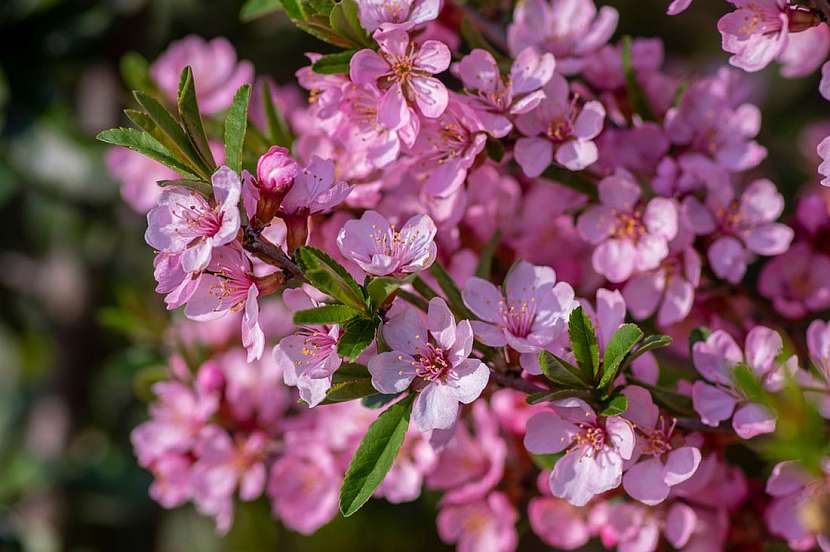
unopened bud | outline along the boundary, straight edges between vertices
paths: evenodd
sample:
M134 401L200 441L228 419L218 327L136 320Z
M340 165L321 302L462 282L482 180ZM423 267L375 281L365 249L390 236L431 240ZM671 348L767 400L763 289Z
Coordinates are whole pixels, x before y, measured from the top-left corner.
M259 189L267 193L284 194L289 189L298 171L298 166L295 160L291 158L290 153L286 148L276 146L272 146L265 154L260 157L257 163L257 175Z

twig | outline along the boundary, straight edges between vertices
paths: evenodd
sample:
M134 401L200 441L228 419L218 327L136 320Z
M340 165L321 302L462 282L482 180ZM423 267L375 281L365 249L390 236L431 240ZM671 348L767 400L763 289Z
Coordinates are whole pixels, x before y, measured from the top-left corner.
M493 381L504 387L510 388L529 394L548 391L546 389L539 387L528 381L520 378L514 377L495 371L491 369L491 377Z
M304 276L298 265L277 246L265 238L256 230L250 226L244 228L243 239L243 247L248 251L267 264L278 267L292 276L304 281Z

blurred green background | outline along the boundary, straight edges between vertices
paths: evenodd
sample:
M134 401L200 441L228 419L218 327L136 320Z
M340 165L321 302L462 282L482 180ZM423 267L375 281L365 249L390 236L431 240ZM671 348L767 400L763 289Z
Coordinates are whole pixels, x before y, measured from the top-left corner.
M104 163L105 148L93 140L98 131L124 123L119 111L130 99L117 74L121 55L134 49L152 60L173 40L190 33L229 37L241 57L254 61L259 74L269 74L285 84L304 62L303 51L327 49L276 14L247 24L239 21L240 0L110 0L106 1L4 0L0 2L0 550L54 551L371 550L442 550L434 529L434 496L397 508L376 501L352 519L335 521L308 540L270 523L265 503L256 503L239 512L237 525L224 543L215 538L211 523L188 508L165 512L147 498L150 476L135 465L128 432L144 419L146 407L134 393L146 369L161 364L160 333L168 317L153 290L151 252L143 243L144 220L121 203L117 185L108 178ZM772 152L762 169L784 189L790 209L798 187L814 180L798 149L798 135L803 125L827 112L816 93L817 77L784 82L772 68L749 79L764 110L763 144ZM688 13L674 19L663 15L668 0L606 1L621 11L620 35L663 37L672 71L687 77L708 73L726 61L714 22L728 7L724 1L698 1ZM533 536L524 535L521 550L543 549ZM484 0L508 8L511 2Z

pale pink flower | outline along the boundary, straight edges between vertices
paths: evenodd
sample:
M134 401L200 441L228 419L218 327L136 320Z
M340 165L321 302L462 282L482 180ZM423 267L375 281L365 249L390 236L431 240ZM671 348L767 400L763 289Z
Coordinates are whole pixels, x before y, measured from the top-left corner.
M622 483L623 463L631 458L634 451L635 435L631 424L622 417L598 417L587 403L576 397L552 402L553 412L543 412L534 416L528 423L528 430L524 440L525 447L531 452L537 454L554 454L565 451L565 455L558 460L550 476L551 491L554 496L565 499L575 506L585 506L594 496L618 487Z
M437 518L438 534L445 543L455 543L457 552L514 552L518 545L518 536L515 525L518 520L518 513L505 495L496 491L484 499L457 505L448 505L441 508Z
M409 428L403 444L396 457L393 465L376 491L375 496L386 498L391 503L396 504L414 501L421 495L423 480L435 467L437 460L436 452L430 443L430 437L429 433L423 433L414 428Z
M635 450L623 479L623 487L629 495L643 503L652 506L663 502L669 495L671 487L687 480L694 475L701 461L701 453L697 447L685 445L685 440L679 432L675 432L676 420L662 415L646 389L638 386L627 386L622 392L628 399L628 407L623 416L633 423L637 436Z
M193 462L184 454L172 452L163 455L153 462L151 469L154 477L153 482L150 486L149 491L151 498L165 508L171 509L180 506L192 498L191 467Z
M435 118L441 115L447 107L448 93L443 83L430 75L443 72L449 67L451 59L450 51L445 44L430 39L419 46L412 44L407 32L402 29L375 33L375 38L380 46L380 53L367 49L358 51L350 61L350 76L352 81L358 84L376 84L384 93L380 103L378 120L389 128L398 128L402 120L410 115L407 106L416 106L426 118Z
M778 57L778 61L782 64L781 71L782 76L791 78L809 76L817 70L827 58L830 48L830 27L821 24L796 33L790 33L785 47Z
M704 424L715 427L722 421L732 418L732 426L740 437L746 439L775 430L776 420L774 414L761 405L750 402L742 393L735 382L733 372L739 364L745 363L767 391L776 391L782 387L785 377L785 371L791 369L795 357L791 358L786 369L775 359L783 347L782 337L776 332L763 326L756 326L747 335L744 354L731 336L723 330L714 331L706 340L695 344L692 351L694 366L704 379L695 382L692 389L693 406Z
M201 274L183 271L181 260L183 253L169 253L159 252L154 259L154 277L157 281L156 292L165 295L164 301L169 311L178 308L186 303L198 287Z
M655 270L668 254L668 243L678 232L678 216L676 204L671 199L656 197L645 203L640 200L642 190L630 174L624 171L619 171L614 175L604 178L599 184L600 205L591 207L578 218L577 226L583 238L597 246L592 257L594 269L614 283L624 282L636 271Z
M526 0L517 4L513 18L513 22L508 29L508 43L512 54L516 56L527 47L531 46L553 54L557 60L559 71L566 75L577 74L583 66L585 59L607 43L615 31L619 17L617 10L609 6L603 6L598 12L593 0Z
M342 475L331 453L322 445L312 441L307 443L295 443L291 450L273 465L267 489L267 493L271 500L273 511L286 527L305 535L311 535L337 515L339 490L342 480Z
M283 338L275 348L273 353L277 363L282 369L285 384L299 388L300 396L311 408L317 405L325 398L326 391L330 388L333 374L342 363L342 358L336 353L340 330L337 325L304 326L298 332ZM316 308L320 304L315 300L302 288L288 289L283 292L283 300L290 313Z
M787 43L789 32L789 7L786 0L730 0L738 9L722 17L718 22L718 29L722 36L722 48L733 55L729 61L732 65L748 71L757 71L764 68L780 54Z
M198 272L204 270L210 262L213 249L234 242L240 229L240 217L238 207L241 191L241 183L238 175L224 165L213 174L212 181L214 200L210 201L194 190L177 187L171 187L163 192L156 206L147 214L148 226L145 236L146 243L158 251L169 253L181 253L181 267L186 272Z
M106 165L109 174L121 183L120 190L123 200L136 212L145 213L155 206L163 188L157 185L157 181L174 180L179 177L177 173L163 165L145 156L131 150L120 147L113 147L106 153Z
M423 25L437 18L441 7L441 0L358 0L359 17L361 25L367 32L372 33L378 29L387 30L398 29L409 30Z
M717 234L717 239L709 246L707 254L711 266L716 275L734 284L739 283L745 274L750 253L769 256L779 255L788 250L794 234L792 229L786 225L774 222L783 213L784 199L770 180L755 180L739 197L735 197L734 189L730 186L708 189L705 206L693 196L687 196L683 203L684 214L694 232L698 234Z
M603 128L606 111L599 101L589 101L580 107L578 97L571 98L568 82L559 73L555 73L543 89L545 97L532 111L519 115L516 119L516 126L525 137L517 139L514 153L517 161L527 176L532 177L538 176L554 161L570 170L576 171L584 169L594 163L598 157L598 151L593 139L599 135Z
M248 351L249 361L261 358L264 348L264 334L258 322L259 312L258 298L260 293L259 282L264 281L254 277L252 265L245 252L237 245L227 245L215 250L205 273L200 277L198 286L188 301L185 310L185 315L192 320L201 321L219 318L232 311L243 310L242 325L242 342Z
M528 519L534 533L546 544L557 549L568 550L573 550L581 548L588 542L592 535L592 531L586 519L588 512L586 508L578 508L570 504L565 500L551 496L549 485L550 472L541 471L537 479L537 486L542 496L535 497L530 500L528 506Z
M238 61L234 48L227 39L220 37L207 41L197 35L190 35L180 40L173 42L168 48L151 66L150 73L155 82L171 101L176 101L181 71L188 65L192 68L200 109L203 113L212 114L222 111L231 105L235 93L241 85L253 82L254 72L253 65L247 61Z
M337 237L337 245L343 256L359 265L367 273L379 276L408 274L425 270L434 262L437 252L437 247L434 240L437 229L428 215L416 215L409 219L399 230L384 217L374 211L366 211L360 219L350 220L344 224Z
M333 161L313 155L309 164L298 172L290 189L282 201L281 210L287 214L301 214L310 215L328 212L344 201L353 188L346 183L335 179L335 167Z
M830 186L830 135L820 142L817 148L817 152L821 159L821 163L818 168L818 173L822 176L821 185L824 186Z
M795 461L777 463L766 485L766 492L774 497L764 514L767 527L772 534L785 539L792 550L800 551L813 549L817 545L824 552L830 552L830 539L825 535L815 534L805 527L801 515L801 511L809 500L819 495L826 482L812 478L803 471Z
M763 296L771 300L776 311L788 318L795 319L801 318L812 312L820 311L830 307L830 283L826 276L830 271L830 257L822 253L814 252L808 241L795 244L785 253L769 261L762 269L757 288Z
M417 379L418 395L414 403L412 417L417 427L422 431L434 429L447 429L455 423L460 403L469 404L479 397L489 379L489 369L479 359L469 358L473 343L473 332L469 321L465 320L456 325L454 317L443 299L435 298L430 301L426 322L414 309L408 307L383 325L383 336L392 351L381 353L370 360L368 365L374 387L380 392L390 394L405 391Z
M470 322L478 339L487 346L504 347L508 346L519 353L522 367L532 373L539 373L537 354L558 338L565 330L570 313L576 305L573 290L570 285L564 282L557 283L555 271L548 267L538 267L520 260L509 271L501 290L486 280L475 277L468 279L464 286L462 295L465 304L481 321Z
M246 427L255 427L267 433L277 431L280 422L296 399L283 384L282 367L267 354L255 362L249 362L242 349L234 348L215 358L221 368L221 376L224 380L224 396L229 413L236 422Z
M535 108L545 96L542 89L554 74L555 60L551 53L540 54L535 48L529 47L518 54L511 68L510 76L503 76L492 54L482 49L475 49L452 67L453 73L461 79L467 94L465 98L474 108L483 126L493 137L500 138L505 136L514 128L511 119L516 115L527 112Z
M288 190L297 175L299 170L296 161L292 159L289 151L285 148L277 146L273 146L257 160L257 183L259 188L265 191L273 193L282 193Z
M318 73L313 70L311 65L323 56L317 53L307 53L310 64L300 69L296 73L297 81L300 86L309 91L309 103L308 118L302 118L305 122L304 130L310 131L314 125L318 127L332 119L336 120L340 112L344 91L351 81L344 75L339 73L330 75ZM299 138L303 138L302 134Z

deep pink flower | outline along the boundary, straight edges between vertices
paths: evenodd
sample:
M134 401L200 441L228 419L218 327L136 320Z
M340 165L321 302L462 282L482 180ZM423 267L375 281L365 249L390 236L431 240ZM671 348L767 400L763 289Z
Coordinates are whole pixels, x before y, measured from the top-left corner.
M317 405L325 398L326 391L330 388L332 376L343 361L336 351L340 332L338 325L322 325L320 326L305 326L296 333L283 338L275 348L273 353L277 363L282 367L285 384L299 388L300 396L311 408ZM286 290L283 294L283 300L290 313L314 308L320 305L306 291L300 288Z
M505 495L496 491L486 498L464 504L446 506L441 508L437 518L438 533L445 543L455 543L457 552L514 552L518 545L518 536L515 525L518 520L518 514Z
M600 205L591 207L578 218L577 226L583 238L597 246L592 257L594 269L614 283L625 282L635 271L655 270L668 254L668 243L678 232L677 208L673 200L657 197L644 204L640 201L641 191L639 186L630 174L620 170L617 174L604 178L599 184Z
M372 33L378 29L387 30L398 29L409 30L434 20L438 17L441 6L441 0L358 0L359 17L361 25L367 32Z
M426 118L435 118L441 115L447 107L448 93L443 83L430 75L443 72L449 67L451 59L450 51L445 44L430 39L419 46L411 43L408 33L402 29L375 33L375 38L380 46L380 53L367 49L361 50L354 55L350 63L350 76L352 81L358 84L374 84L385 93L380 103L378 120L388 128L398 128L401 121L409 114L407 106L416 106Z
M684 213L693 230L698 234L708 234L717 233L718 237L709 247L707 255L711 266L716 275L734 284L739 283L744 276L749 260L749 253L771 256L782 254L788 249L793 237L793 230L786 225L773 222L783 213L784 199L770 180L755 180L737 199L731 186L709 189L704 207L694 196L688 196L683 203Z
M830 186L830 135L820 142L817 148L817 152L821 159L821 163L818 168L818 173L822 176L821 185L826 186Z
M776 359L783 347L782 337L776 332L763 326L756 326L747 335L744 354L731 336L723 330L714 331L706 340L695 344L692 351L694 366L704 379L696 381L692 389L693 406L704 424L715 427L722 421L732 418L732 427L741 438L748 439L758 435L774 431L776 423L775 415L761 405L750 402L741 392L735 381L733 371L740 364L746 364L763 387L770 391L777 391L783 386L786 371L791 371L796 360L793 356L784 368Z
M223 378L224 396L229 413L236 422L246 427L254 427L271 434L279 429L279 424L295 399L283 382L282 368L274 359L267 355L255 362L248 362L245 352L235 347L217 358L221 370L218 376ZM202 370L199 374L201 380Z
M822 487L826 486L826 482L812 478L803 471L795 461L789 461L776 464L766 486L766 492L774 498L765 513L766 525L771 533L786 540L791 549L799 551L813 549L817 544L823 552L830 552L830 539L825 535L815 534L805 527L801 515L801 511L807 501L821 493Z
M412 416L417 427L422 431L433 429L447 429L455 423L460 403L469 404L479 397L489 379L489 368L478 359L468 358L472 350L473 332L469 321L465 320L456 325L454 317L443 299L435 298L430 301L428 316L426 321L412 308L408 307L383 325L383 336L392 351L379 354L371 359L368 366L374 387L381 393L399 393L408 389L416 378L419 392L414 404Z
M244 84L253 82L254 67L249 61L238 61L234 48L227 39L220 37L207 41L197 35L190 35L180 40L173 42L168 48L153 64L150 70L151 76L168 98L175 102L177 97L180 75L183 69L188 65L192 68L200 109L203 113L212 114L219 112L229 107L238 88Z
M520 353L521 366L532 373L539 373L537 355L560 336L565 329L570 313L575 306L573 289L565 282L556 283L556 275L553 269L546 267L538 267L520 260L509 271L501 290L486 280L476 277L468 279L463 288L463 299L466 306L482 320L471 322L475 334L482 343L494 347L509 347Z
M543 412L534 416L528 423L528 430L524 440L525 447L531 452L537 454L554 454L565 451L565 455L558 460L551 474L550 481L551 491L554 496L565 499L575 506L585 506L594 496L618 487L622 483L623 463L633 456L635 441L635 435L630 422L620 417L598 417L587 403L576 397L551 402L554 412Z
M619 17L617 10L609 6L603 6L598 13L593 0L526 0L517 4L512 23L508 29L508 43L512 54L516 56L526 48L532 46L551 53L556 57L559 71L566 75L573 75L580 71L586 58L607 43L615 31Z
M417 272L427 269L434 262L437 252L437 245L433 242L437 229L428 215L417 215L411 218L399 230L385 218L374 211L366 211L360 219L352 220L345 223L337 238L338 247L343 256L358 264L367 273L379 276L394 274L399 275Z
M830 271L830 257L822 253L814 252L809 243L801 242L795 244L785 253L771 260L764 266L759 279L758 288L761 294L771 300L777 312L788 318L796 319L804 317L811 312L820 311L830 307L830 282L826 276Z
M622 393L628 398L628 407L623 416L634 424L637 436L635 450L623 479L623 486L630 496L648 505L655 505L664 501L669 495L671 487L687 480L694 475L701 461L701 453L697 447L685 445L683 436L675 430L676 420L668 418L660 413L647 390L638 386L627 386Z
M580 107L576 97L571 99L569 84L561 75L555 73L544 87L545 98L532 110L517 117L516 125L524 137L517 140L514 153L517 161L527 176L532 177L539 176L554 160L559 164L573 171L581 170L593 164L598 158L598 150L593 140L602 132L606 111L599 101L589 101Z
M323 159L314 155L308 165L300 170L294 179L294 183L282 201L281 210L287 214L303 214L310 215L327 212L343 202L353 189L345 182L336 180L334 162L328 159Z
M492 54L482 49L474 49L451 69L461 79L470 102L488 133L497 138L505 137L513 128L512 117L529 111L536 107L546 94L541 90L554 74L555 60L551 53L540 54L535 48L529 47L518 54L511 68L510 76L503 76Z
M729 61L732 65L748 71L757 71L765 67L778 56L786 45L789 32L789 8L786 0L730 0L738 9L722 17L718 22L718 29L722 36L722 46L725 51L733 54Z
M297 175L299 169L295 160L291 158L290 152L285 148L277 146L273 146L257 160L257 180L259 187L263 190L274 193L281 193L287 191Z

